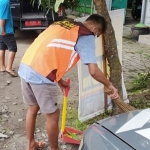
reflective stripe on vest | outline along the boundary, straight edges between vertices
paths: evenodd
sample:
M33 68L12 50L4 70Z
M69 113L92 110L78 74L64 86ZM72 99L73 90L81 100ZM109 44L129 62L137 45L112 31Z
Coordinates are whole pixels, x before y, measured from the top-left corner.
M73 64L74 64L74 60L78 57L78 53L75 51L74 47L76 43L77 42L68 41L70 40L58 39L53 39L51 43L46 46L48 47L59 48L63 48L67 50L71 50L72 52L70 58L70 62L67 68L66 72L71 69Z
M76 43L68 40L60 39L53 39L55 40L51 41L51 43L46 46L48 47L52 47L63 48L69 50L74 50L74 47Z
M79 57L77 52L75 51L73 51L70 58L70 62L66 71L66 72L69 71L72 67L76 58Z

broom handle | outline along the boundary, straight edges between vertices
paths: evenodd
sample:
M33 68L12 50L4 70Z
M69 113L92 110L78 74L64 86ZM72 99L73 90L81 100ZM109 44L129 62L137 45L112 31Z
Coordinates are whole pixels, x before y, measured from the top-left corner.
M66 120L67 106L68 97L69 89L67 88L65 88L64 95L63 105L62 118L61 131L61 133L63 133L65 129ZM66 83L67 82L69 85L70 83L70 79L67 79Z

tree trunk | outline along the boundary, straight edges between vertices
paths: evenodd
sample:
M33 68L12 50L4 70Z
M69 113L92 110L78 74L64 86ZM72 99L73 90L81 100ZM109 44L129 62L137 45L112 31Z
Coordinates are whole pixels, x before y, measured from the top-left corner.
M98 14L99 14L105 18L108 24L108 27L106 33L104 34L105 52L105 57L107 58L109 67L110 67L110 80L117 89L118 89L120 97L122 98L122 69L118 55L117 46L115 35L115 33L112 25L111 22L110 16L109 16L105 0L94 0L94 3Z

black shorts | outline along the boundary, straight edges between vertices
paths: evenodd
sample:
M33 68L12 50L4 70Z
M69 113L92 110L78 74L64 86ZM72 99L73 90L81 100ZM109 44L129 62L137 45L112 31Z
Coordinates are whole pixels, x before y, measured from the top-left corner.
M13 52L17 52L17 46L16 41L14 35L15 34L8 34L4 35L0 35L0 50L8 50Z

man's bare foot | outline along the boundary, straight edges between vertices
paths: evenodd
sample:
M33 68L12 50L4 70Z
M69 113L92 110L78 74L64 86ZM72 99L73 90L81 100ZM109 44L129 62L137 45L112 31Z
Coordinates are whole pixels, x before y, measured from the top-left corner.
M28 145L27 149L25 150L36 150L38 146L38 143L35 142L33 145Z

